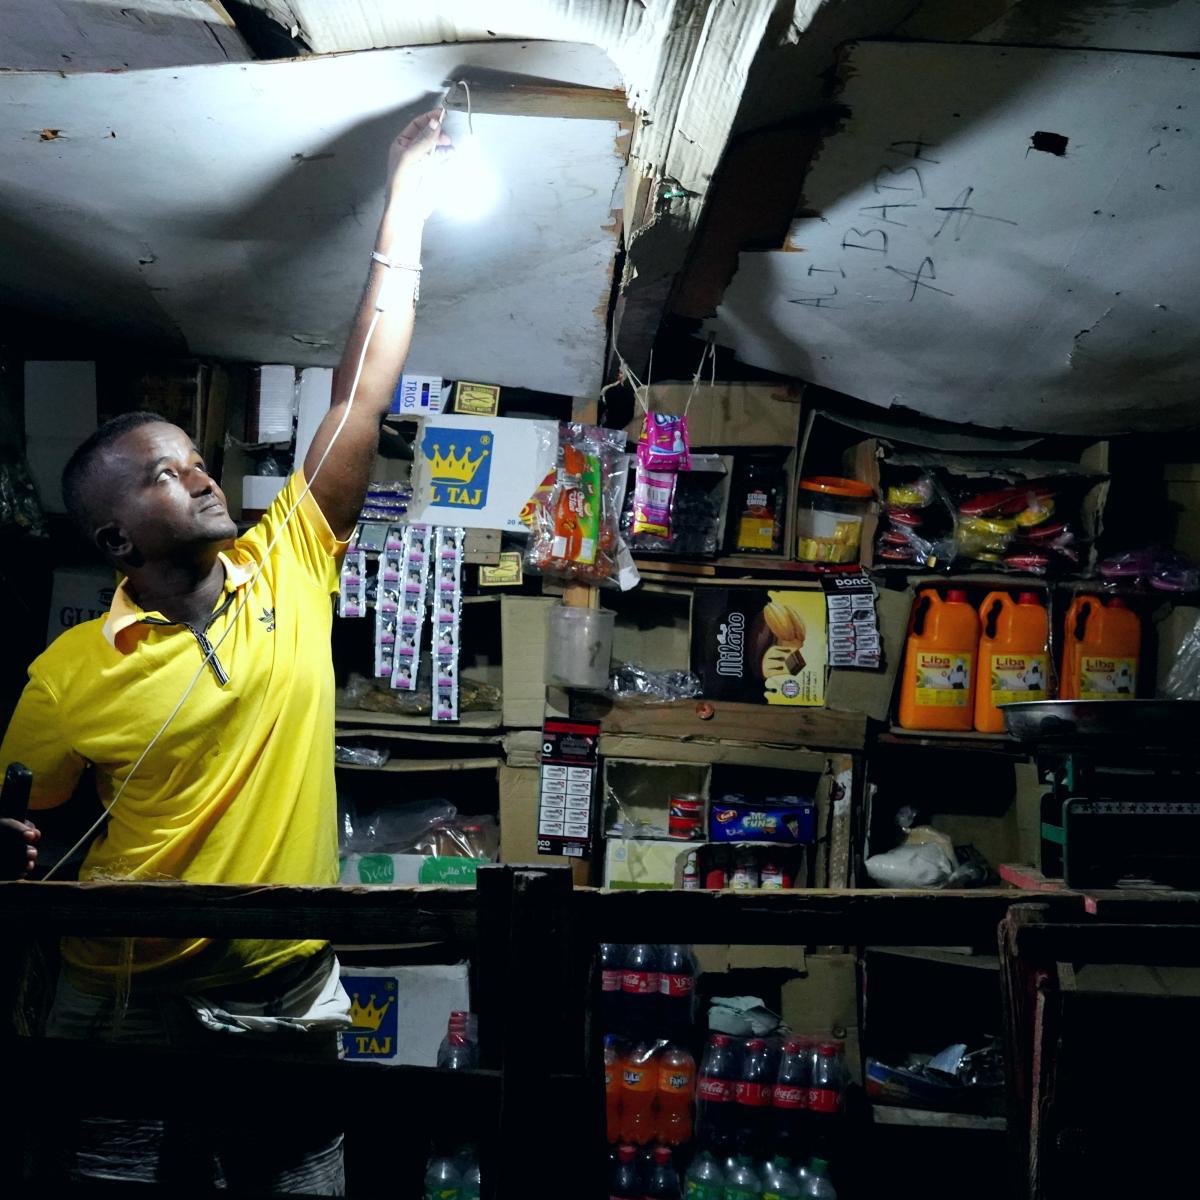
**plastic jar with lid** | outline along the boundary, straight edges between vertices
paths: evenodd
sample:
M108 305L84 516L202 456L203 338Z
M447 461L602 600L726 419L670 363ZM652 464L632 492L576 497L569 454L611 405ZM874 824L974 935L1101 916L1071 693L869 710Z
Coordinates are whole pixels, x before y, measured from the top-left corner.
M874 493L870 485L854 480L829 476L816 476L800 480L797 511L798 557L801 561L828 563L850 563L859 560L863 521Z

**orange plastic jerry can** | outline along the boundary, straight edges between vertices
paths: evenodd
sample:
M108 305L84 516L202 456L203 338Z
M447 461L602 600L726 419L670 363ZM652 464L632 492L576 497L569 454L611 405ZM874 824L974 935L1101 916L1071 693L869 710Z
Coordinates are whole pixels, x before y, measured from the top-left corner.
M1079 596L1073 601L1066 616L1060 697L1064 699L1097 700L1135 699L1142 637L1141 620L1121 598L1113 598L1106 604L1097 596Z
M921 591L914 605L906 646L899 705L899 724L904 728L921 730L971 731L974 720L973 702L980 628L978 614L968 602L964 590L949 589L944 599L934 590Z
M976 688L974 711L974 728L980 732L999 733L1005 730L1004 716L998 706L1010 702L1043 700L1049 695L1048 614L1037 592L1021 592L1015 599L1009 592L992 592L984 600L979 611L981 630L979 649L979 676Z

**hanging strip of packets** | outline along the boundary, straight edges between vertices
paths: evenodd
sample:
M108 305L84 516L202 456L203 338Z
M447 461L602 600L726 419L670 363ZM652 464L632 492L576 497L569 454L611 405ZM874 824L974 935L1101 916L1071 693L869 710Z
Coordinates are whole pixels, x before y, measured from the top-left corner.
M459 655L461 627L463 553L465 529L414 524L388 526L377 570L375 597L374 675L394 689L413 692L418 689L423 630L427 608L431 608L432 717L436 721L457 721L459 714ZM365 554L355 535L340 571L338 611L342 617L363 617L369 604Z

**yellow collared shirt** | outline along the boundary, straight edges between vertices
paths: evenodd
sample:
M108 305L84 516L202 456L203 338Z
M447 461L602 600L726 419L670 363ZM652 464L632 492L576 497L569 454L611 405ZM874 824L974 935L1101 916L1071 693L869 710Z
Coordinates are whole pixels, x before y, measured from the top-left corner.
M343 550L312 496L305 497L269 554L266 550L306 482L297 471L261 520L224 554L225 584L207 630L170 623L159 613L142 612L122 583L107 617L80 624L59 636L35 661L0 750L0 763L23 762L33 771L32 808L51 808L68 800L86 764L94 764L99 796L106 805L200 669L193 691L131 779L85 859L80 878L240 883L335 884L338 874L333 742L334 678L329 646L339 557ZM130 968L148 985L195 990L249 980L318 950L323 942L136 939L129 962L128 940L67 938L62 951L81 985L104 988ZM207 651L229 628L237 618L208 667L201 667ZM236 612L263 558L266 564L240 613Z

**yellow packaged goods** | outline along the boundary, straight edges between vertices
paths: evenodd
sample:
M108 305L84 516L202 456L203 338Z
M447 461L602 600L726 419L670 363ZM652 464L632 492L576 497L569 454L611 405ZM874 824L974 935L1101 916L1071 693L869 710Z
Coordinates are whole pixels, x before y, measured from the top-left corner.
M859 481L834 477L818 476L801 480L797 514L798 543L796 556L803 561L833 563L851 563L859 560L863 519L867 512L873 493L870 486Z
M782 705L823 705L827 648L824 593L815 590L738 588L706 588L694 597L692 612L691 669L700 677L704 697Z

